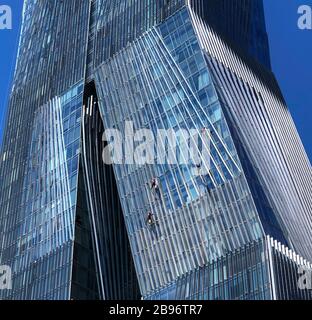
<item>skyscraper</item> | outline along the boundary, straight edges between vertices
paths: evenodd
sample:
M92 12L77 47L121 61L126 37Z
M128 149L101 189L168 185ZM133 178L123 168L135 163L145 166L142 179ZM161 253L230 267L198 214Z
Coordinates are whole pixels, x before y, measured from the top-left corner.
M135 299L141 297L149 299L310 299L311 292L298 287L298 268L311 268L312 236L311 197L312 185L311 166L270 66L269 49L261 0L92 0L40 1L26 0L19 49L1 155L0 218L0 265L11 266L13 274L11 290L0 290L0 297L10 299ZM196 175L192 164L161 163L156 155L151 163L123 163L103 164L102 153L107 145L103 138L104 131L111 128L125 134L125 122L133 122L134 129L147 128L156 136L159 129L207 131L209 135L209 149L203 140L200 147L209 151L209 159L201 156L200 168L208 169ZM164 152L174 148L169 141L160 139ZM157 179L157 193L149 184ZM178 153L183 154L182 145L178 143Z

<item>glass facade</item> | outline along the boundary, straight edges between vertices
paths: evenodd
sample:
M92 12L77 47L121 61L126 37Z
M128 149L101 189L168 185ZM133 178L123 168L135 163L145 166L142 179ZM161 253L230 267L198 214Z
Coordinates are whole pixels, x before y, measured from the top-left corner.
M151 295L146 297L147 300L270 300L274 299L285 300L312 300L312 290L298 288L298 271L300 266L304 266L307 270L311 269L311 265L303 261L303 259L283 246L272 238L268 237L251 243L218 259L206 266L197 269L179 278L175 283L168 286Z
M188 10L185 8L139 39L100 67L96 73L96 82L99 88L100 104L105 127L118 129L124 133L124 119L131 119L134 123L135 128L151 128L155 136L159 127L166 129L194 128L199 131L205 126L212 132L211 147L211 169L205 177L195 177L190 166L173 165L131 166L114 166L121 200L126 216L126 222L135 259L141 292L145 294L172 281L178 276L223 254L260 237L264 234L246 181L240 167L236 152L206 63L193 30ZM162 202L157 201L145 186L155 175L159 179L162 196ZM145 224L146 214L152 210L159 224L155 232L151 232ZM231 215L231 210L240 210L240 216ZM206 196L207 188L203 180L209 185L210 194ZM210 211L205 210L210 204L215 208ZM217 230L213 233L214 223ZM201 159L205 165L207 159ZM167 141L160 141L164 146ZM153 243L152 250L149 243Z
M74 215L76 208L76 201L80 138L81 109L83 84L78 84L61 96L52 100L35 111L30 146L19 205L19 216L9 218L14 224L11 230L11 236L6 238L2 245L2 260L12 266L14 287L7 298L15 297L21 299L48 299L53 296L63 299L69 296L68 287L72 257L72 249L71 244L74 238ZM49 287L42 288L45 283L49 283ZM58 250L57 254L52 251ZM62 257L67 257L62 261ZM60 261L56 261L59 257Z
M263 6L263 0L257 0L249 1L235 0L230 1L226 0L190 0L190 4L195 14L199 16L202 19L209 22L209 26L218 33L219 36L226 41L227 45L231 46L240 52L255 59L266 67L270 69L270 57L268 39L266 31Z
M217 90L222 100L223 109L227 116L227 121L231 129L231 133L235 140L235 144L245 173L248 177L249 185L253 193L263 225L267 234L271 235L276 239L291 247L301 255L311 260L311 242L303 239L311 239L312 234L311 205L311 197L309 196L311 188L311 166L295 128L294 124L281 94L271 73L259 66L247 65L244 70L241 60L232 50L227 52L231 66L236 72L230 72L224 61L220 62L211 58L212 51L218 50L212 46L206 57L216 82ZM260 70L255 76L254 67ZM211 42L216 45L215 38Z
M99 277L95 256L95 245L86 192L82 159L83 106L86 94L85 82L86 66L89 50L89 36L91 24L91 2L71 0L67 1L45 1L27 0L24 4L24 11L18 58L11 95L5 134L1 151L0 190L0 264L10 266L12 270L12 290L0 290L0 299L90 299L103 298L100 291ZM128 267L126 272L120 272L120 278L109 280L115 283L105 282L105 299L138 297L138 293L132 259L126 251L121 251L118 262ZM128 240L121 220L120 227L112 230L111 234L122 235L120 242L127 248ZM113 192L106 195L115 198L112 178L105 186ZM111 293L111 288L118 288L125 283L124 288ZM112 251L101 253L106 258ZM112 260L109 269L117 261Z
M218 0L89 0L43 1L26 0L18 58L10 100L6 129L0 156L0 264L11 265L13 273L13 290L0 290L0 299L176 299L310 299L310 293L296 288L296 269L301 265L311 266L300 256L311 261L312 243L311 195L312 183L311 167L271 69L262 0L228 1ZM156 137L159 129L182 133L177 144L160 136L149 160L140 164L128 163L105 165L101 154L106 145L103 139L105 129L118 129L124 136L126 123L132 121L134 130L147 128ZM209 144L203 137L193 151L199 152L201 165L205 173L195 175L196 166L185 159L184 147L204 130L209 132ZM181 162L173 164L167 161L166 155L176 150ZM155 176L159 182L158 198L148 186ZM146 221L148 211L152 212L156 223L151 226Z
M85 59L88 31L87 27L89 12L89 7L87 3L78 6L76 1L57 2L25 0L23 20L18 57L10 99L7 121L1 152L0 181L0 236L1 240L0 263L12 267L12 290L0 290L0 297L4 299L70 299L70 290L78 168L80 142L81 110ZM73 11L78 13L81 19L77 24ZM55 28L65 21L63 28ZM68 34L71 34L71 41L68 41Z
M269 300L272 298L270 273L268 267L268 256L265 255L265 241L262 239L256 242L251 242L249 245L222 257L209 264L179 278L176 283L147 298L148 299L193 300Z
M91 83L86 87L84 99L82 141L82 157L84 184L86 203L86 216L90 216L90 231L93 236L94 257L96 267L100 298L112 300L121 299L136 299L140 297L129 243L124 222L124 219L118 195L115 178L112 166L108 165L103 165L102 153L106 143L103 140L104 129L98 106L98 99L94 83Z

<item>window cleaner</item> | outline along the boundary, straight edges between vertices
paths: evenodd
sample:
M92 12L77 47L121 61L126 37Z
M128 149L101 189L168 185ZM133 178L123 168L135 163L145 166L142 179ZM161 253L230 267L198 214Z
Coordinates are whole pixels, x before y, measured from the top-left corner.
M147 217L147 223L151 226L155 224L154 217L153 219L153 214L150 212L148 212Z
M161 195L158 179L156 178L152 178L151 183L151 189L155 191L156 197L159 199L161 199Z

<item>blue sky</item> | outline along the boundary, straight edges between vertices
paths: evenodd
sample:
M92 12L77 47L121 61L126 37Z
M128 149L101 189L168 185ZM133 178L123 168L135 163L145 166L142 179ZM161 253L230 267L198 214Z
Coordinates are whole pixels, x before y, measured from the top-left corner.
M297 10L300 5L309 3L312 7L312 0L264 0L268 32L270 41L273 70L279 82L298 130L311 161L312 158L312 146L311 131L312 107L312 31L303 31L298 29L297 24L298 17ZM13 30L0 30L0 40L1 44L0 57L0 137L2 134L4 121L4 116L7 104L8 95L15 63L15 58L17 49L23 0L3 0L0 4L7 4L11 6L13 14Z
M299 6L305 4L312 6L312 0L264 0L267 26L270 43L272 66L298 130L309 157L312 161L312 140L311 138L312 118L312 30L300 30L297 26L298 16L297 11Z

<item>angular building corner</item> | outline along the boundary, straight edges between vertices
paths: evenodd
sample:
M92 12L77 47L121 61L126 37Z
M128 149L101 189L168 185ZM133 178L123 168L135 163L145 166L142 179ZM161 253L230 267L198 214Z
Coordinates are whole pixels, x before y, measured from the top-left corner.
M262 0L154 0L128 1L122 0L42 1L26 0L18 56L8 111L6 128L0 155L0 264L12 267L12 289L0 290L0 299L167 299L243 300L312 299L312 291L298 286L299 269L311 270L312 252L312 183L311 166L281 92L272 72L264 16ZM124 134L124 122L133 121L135 128L150 128L156 136L157 129L208 129L210 134L210 168L205 174L194 175L190 165L155 164L150 165L103 164L102 152L106 145L102 138L105 129L115 128ZM146 185L157 176L161 196L157 197ZM146 223L146 215L150 211L158 222L151 226ZM202 158L202 167L208 167L207 159Z

